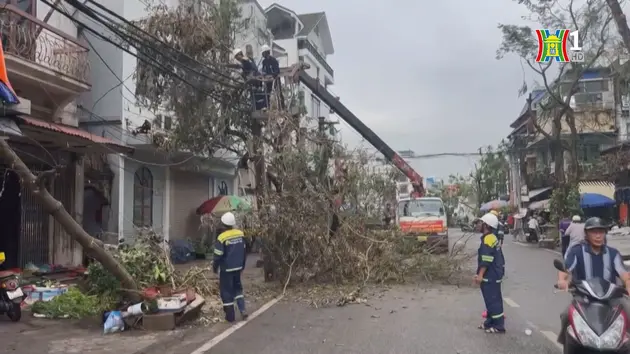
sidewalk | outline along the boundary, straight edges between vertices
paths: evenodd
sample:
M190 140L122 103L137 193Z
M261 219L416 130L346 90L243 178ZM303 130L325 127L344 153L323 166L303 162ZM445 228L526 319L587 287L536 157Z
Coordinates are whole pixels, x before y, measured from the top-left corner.
M21 322L13 323L5 316L0 316L0 342L4 349L3 353L19 353L60 354L64 353L93 354L119 353L129 354L154 353L159 352L164 354L187 347L194 347L208 340L229 326L225 323L219 323L209 326L191 323L172 331L150 332L139 330L132 330L118 334L103 335L101 323L96 320L54 320L35 318L28 312L24 312ZM262 294L265 287L262 270L255 267L257 255L252 255L248 259L248 263L243 278L244 288L248 309L251 313L272 297L273 293ZM202 267L209 266L208 261L198 261L183 265L183 267L196 265ZM248 298L248 288L257 295L259 301L253 301L252 297ZM206 303L220 303L220 299L206 299Z

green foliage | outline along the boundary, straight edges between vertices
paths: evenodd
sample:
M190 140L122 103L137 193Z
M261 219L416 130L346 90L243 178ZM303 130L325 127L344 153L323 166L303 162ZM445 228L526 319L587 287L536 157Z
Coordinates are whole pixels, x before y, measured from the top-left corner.
M434 184L427 192L427 196L438 197L442 199L449 224L451 224L455 221L453 216L458 206L462 203L466 204L473 195L474 192L471 183L471 179L469 178L457 175L450 175L447 183L440 181Z
M114 256L129 273L136 282L140 288L170 283L172 275L171 266L168 262L165 253L164 245L160 238L155 235L152 231L142 232L136 237L134 245L124 245L114 252ZM99 263L92 263L88 268L88 272L87 281L89 292L93 294L117 296L121 290L119 281Z
M579 203L580 196L579 195L579 190L577 185L566 185L558 187L553 190L550 200L551 221L556 224L561 218L583 213L582 212Z
M474 171L470 173L472 195L475 197L476 201L480 205L489 201L498 199L499 197L508 193L507 186L509 166L504 149L495 149L489 145L484 153L482 149L479 150L482 154L480 160L476 165Z
M55 297L49 301L39 301L34 303L32 307L33 313L42 314L49 318L69 318L78 319L100 315L105 310L109 310L114 304L111 298L105 298L95 295L87 295L83 293L75 287L70 287L67 292Z

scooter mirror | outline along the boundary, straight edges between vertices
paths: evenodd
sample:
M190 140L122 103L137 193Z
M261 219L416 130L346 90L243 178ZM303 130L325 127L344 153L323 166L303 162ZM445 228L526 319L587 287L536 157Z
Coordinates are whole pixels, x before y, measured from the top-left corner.
M564 262L558 259L554 259L553 264L556 269L560 271L564 271L566 270L565 267Z

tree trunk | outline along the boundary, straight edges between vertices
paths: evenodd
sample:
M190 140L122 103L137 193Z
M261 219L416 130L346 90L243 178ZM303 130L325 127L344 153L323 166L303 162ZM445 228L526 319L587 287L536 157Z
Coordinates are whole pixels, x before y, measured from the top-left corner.
M44 208L63 228L70 236L82 246L85 251L120 281L122 286L126 290L131 290L130 296L134 297L138 297L138 288L136 283L123 266L119 263L102 247L102 243L95 239L85 232L81 225L76 222L63 206L61 202L55 199L42 184L40 179L36 177L13 150L5 139L0 139L0 158L6 162L19 176L24 187L31 191L36 198L41 202Z
M610 9L618 29L618 31L622 38L623 42L629 53L630 53L630 29L625 15L622 9L618 0L606 0L607 3Z

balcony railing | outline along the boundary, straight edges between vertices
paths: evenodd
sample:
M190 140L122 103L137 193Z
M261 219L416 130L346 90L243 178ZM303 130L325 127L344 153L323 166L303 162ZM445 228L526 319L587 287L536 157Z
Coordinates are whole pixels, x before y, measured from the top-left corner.
M326 61L313 45L306 39L299 39L298 42L298 49L307 49L315 58L322 67L333 77L334 77L334 72L332 68L330 67Z
M12 5L8 5L0 9L0 32L2 36L2 45L5 53L12 54L82 82L88 84L90 71L88 56L88 48L79 43L76 39L49 25Z

